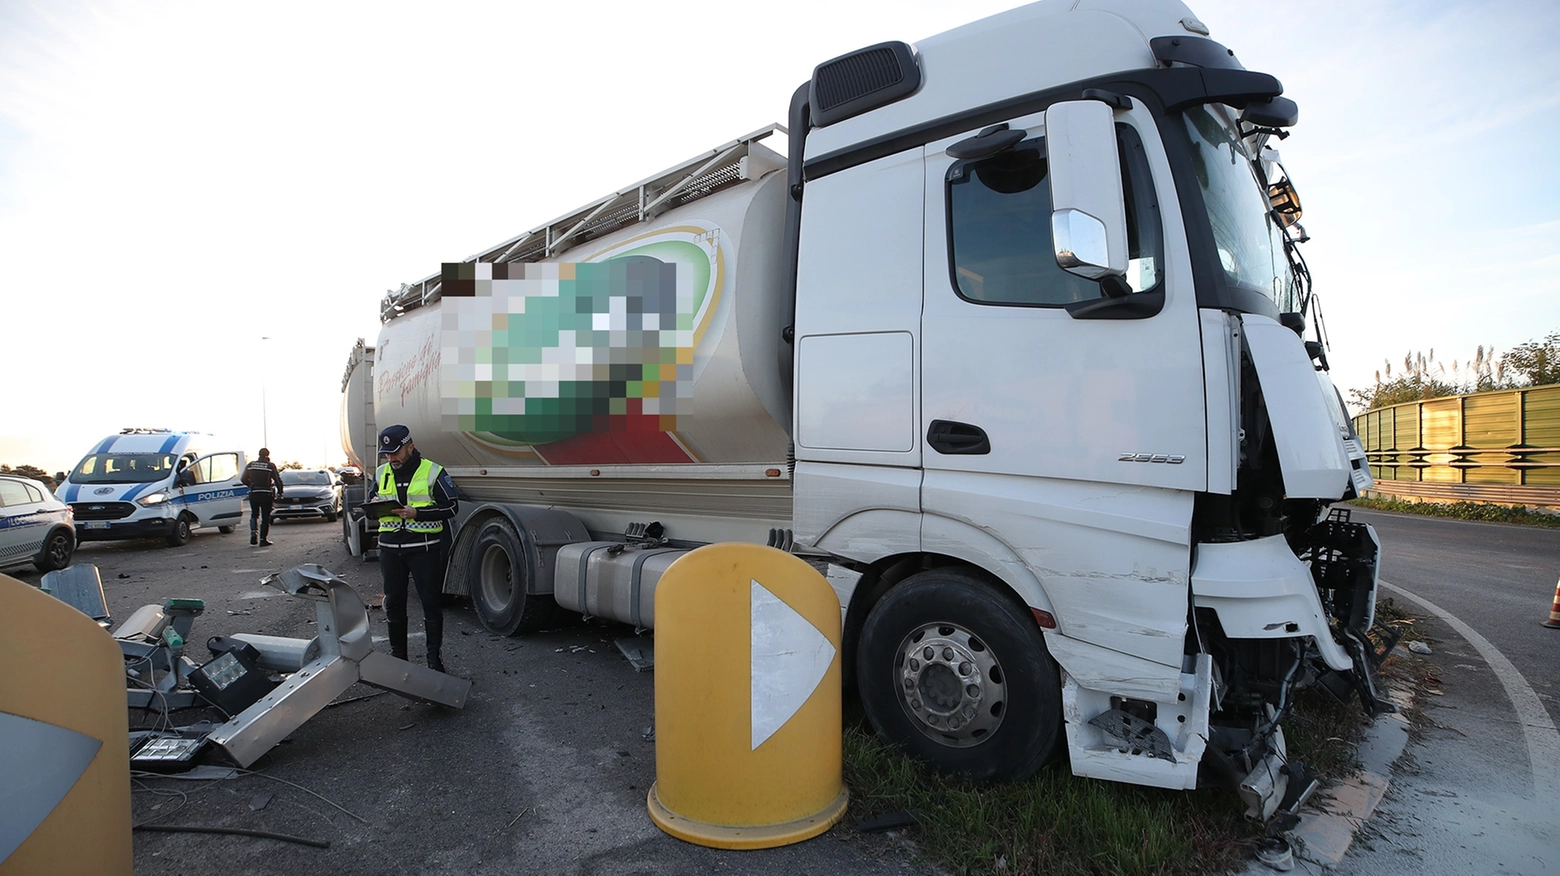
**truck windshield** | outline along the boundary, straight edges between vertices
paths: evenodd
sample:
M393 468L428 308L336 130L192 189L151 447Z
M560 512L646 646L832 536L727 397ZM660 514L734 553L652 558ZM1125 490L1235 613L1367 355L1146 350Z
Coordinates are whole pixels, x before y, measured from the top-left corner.
M69 478L74 482L84 484L148 483L161 480L170 474L175 460L174 455L159 453L102 453L89 455L80 462Z
M1257 293L1273 301L1280 312L1302 312L1302 295L1284 249L1285 232L1274 216L1246 144L1239 137L1223 107L1197 106L1184 112L1193 163L1206 208L1218 256L1228 286Z

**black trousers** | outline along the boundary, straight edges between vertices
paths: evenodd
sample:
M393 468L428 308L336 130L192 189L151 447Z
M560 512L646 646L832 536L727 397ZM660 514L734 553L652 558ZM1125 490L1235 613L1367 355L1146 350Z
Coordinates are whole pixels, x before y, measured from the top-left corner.
M252 536L257 534L257 526L259 538L263 540L268 538L274 504L274 494L264 492L258 493L252 491L249 495L249 500L251 509L250 524L250 532Z
M442 591L445 569L445 554L442 548L400 550L381 546L379 561L385 593L383 604L387 622L406 624L408 615L407 608L408 577L415 582L416 590L423 609L427 649L429 654L439 653L442 643L443 620L442 609Z

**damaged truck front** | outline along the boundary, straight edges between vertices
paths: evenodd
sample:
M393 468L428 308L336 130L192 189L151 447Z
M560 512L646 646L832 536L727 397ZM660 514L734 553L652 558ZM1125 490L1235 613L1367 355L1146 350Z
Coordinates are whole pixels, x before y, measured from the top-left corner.
M941 768L990 779L1027 777L1065 747L1075 774L1175 789L1221 780L1239 788L1255 818L1292 807L1310 784L1287 760L1280 726L1301 686L1316 683L1382 710L1372 685L1377 540L1332 505L1370 484L1362 453L1328 375L1306 269L1297 255L1299 200L1270 147L1299 115L1273 76L1247 70L1176 0L1046 0L912 44L887 42L823 63L793 97L784 158L747 136L401 289L383 303L370 423L405 423L466 493L446 586L470 596L485 625L506 635L541 628L559 607L653 628L655 580L678 551L719 540L764 541L831 562L844 616L846 666L876 730ZM666 279L665 294L628 288L646 276Z

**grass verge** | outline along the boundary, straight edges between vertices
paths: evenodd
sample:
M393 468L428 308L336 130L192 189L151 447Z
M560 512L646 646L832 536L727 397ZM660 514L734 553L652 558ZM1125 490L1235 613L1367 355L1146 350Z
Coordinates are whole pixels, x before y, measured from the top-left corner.
M1063 763L1050 765L1025 783L983 784L938 774L880 741L867 727L853 725L845 732L845 765L854 819L901 810L914 813L918 824L917 841L921 854L953 874L1189 874L1227 871L1244 863L1258 834L1241 818L1242 807L1232 793L1213 791L1170 791L1075 778Z
M1534 510L1521 506L1507 506L1469 502L1442 503L1432 502L1411 502L1399 499L1381 499L1371 498L1351 500L1346 504L1367 509L1466 520L1506 523L1547 528L1560 528L1560 514Z
M847 722L844 738L844 774L851 793L851 818L856 822L880 814L904 811L916 815L915 841L922 856L952 874L1061 874L1197 874L1230 872L1245 867L1264 828L1243 818L1244 806L1232 791L1216 787L1190 791L1170 791L1074 777L1063 759L1022 783L985 784L939 774L879 740L859 716ZM1340 704L1317 686L1301 691L1283 728L1290 757L1304 762L1328 785L1358 768L1357 748L1371 722L1354 699ZM1382 663L1381 674L1388 683L1418 683L1411 665L1395 651ZM1382 600L1377 609L1380 622L1404 630L1404 642L1412 638L1411 621L1391 600Z

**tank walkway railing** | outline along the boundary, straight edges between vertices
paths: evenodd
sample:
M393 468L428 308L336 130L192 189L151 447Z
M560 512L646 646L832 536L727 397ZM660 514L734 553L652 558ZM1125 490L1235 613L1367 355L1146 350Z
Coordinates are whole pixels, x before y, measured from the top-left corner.
M578 209L469 257L464 262L531 262L553 257L576 245L636 223L647 221L661 213L786 166L784 157L755 145L775 132L785 136L787 129L775 123L710 150L627 188L594 201ZM387 293L381 304L381 321L386 322L404 312L438 300L442 274L435 274Z
M1365 452L1378 492L1386 496L1443 501L1466 501L1560 507L1560 384L1414 401L1376 409L1353 418Z

